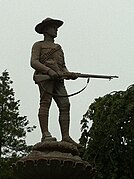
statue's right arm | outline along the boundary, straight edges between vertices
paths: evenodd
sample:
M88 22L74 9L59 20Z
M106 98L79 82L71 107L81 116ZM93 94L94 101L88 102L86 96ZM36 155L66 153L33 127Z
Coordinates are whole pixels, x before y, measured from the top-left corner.
M31 55L31 59L30 63L31 67L35 69L36 71L41 72L47 74L48 70L49 70L51 69L40 62L41 47L41 46L40 42L36 42L33 46L32 48Z

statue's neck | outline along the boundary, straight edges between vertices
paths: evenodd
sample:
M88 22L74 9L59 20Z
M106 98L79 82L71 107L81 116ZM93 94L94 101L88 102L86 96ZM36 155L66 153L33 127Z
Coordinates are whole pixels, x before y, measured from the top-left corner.
M54 42L54 38L50 36L46 35L45 37L44 35L44 41Z

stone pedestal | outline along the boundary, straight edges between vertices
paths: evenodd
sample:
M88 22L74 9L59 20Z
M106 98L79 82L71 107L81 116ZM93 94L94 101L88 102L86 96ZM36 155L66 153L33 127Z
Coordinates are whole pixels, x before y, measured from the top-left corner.
M36 144L33 148L32 152L27 156L23 158L16 163L14 168L15 172L19 177L21 179L82 179L93 178L94 174L94 170L89 163L84 161L80 158L78 154L79 154L77 147L67 142L45 141L47 142L41 142Z

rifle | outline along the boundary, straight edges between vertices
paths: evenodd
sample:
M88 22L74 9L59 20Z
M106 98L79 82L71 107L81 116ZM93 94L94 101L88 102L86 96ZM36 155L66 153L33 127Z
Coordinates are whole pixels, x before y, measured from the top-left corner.
M79 78L89 78L87 79L92 78L106 79L110 80L116 78L120 78L117 76L103 75L92 74L88 74L76 73L73 72L73 75L74 74ZM42 74L36 74L35 76L34 74L34 79L35 83L38 83L45 80L49 80L52 78L48 75ZM71 78L71 74L72 72L66 72L68 73L63 73L60 77L59 75L59 80L66 79L70 79Z

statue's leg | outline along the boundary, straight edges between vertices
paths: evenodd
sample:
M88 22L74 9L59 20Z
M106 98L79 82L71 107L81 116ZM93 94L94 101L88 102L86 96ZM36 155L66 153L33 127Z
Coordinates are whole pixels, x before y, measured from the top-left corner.
M52 95L51 95L46 92L47 90L51 92L53 89L53 83L51 82L48 83L47 82L41 83L39 84L40 96L40 104L38 116L41 130L42 134L42 141L47 140L57 140L51 136L51 134L48 129L48 122L49 114L49 110L51 103L52 99Z
M78 147L81 147L81 145L76 143L70 136L69 134L70 118L70 103L68 97L61 97L55 96L54 99L57 104L57 105L59 108L59 121L62 137L62 141L68 142ZM56 94L63 95L67 95L67 92L63 83L59 83L59 85L58 83L54 89L56 90L54 91Z

